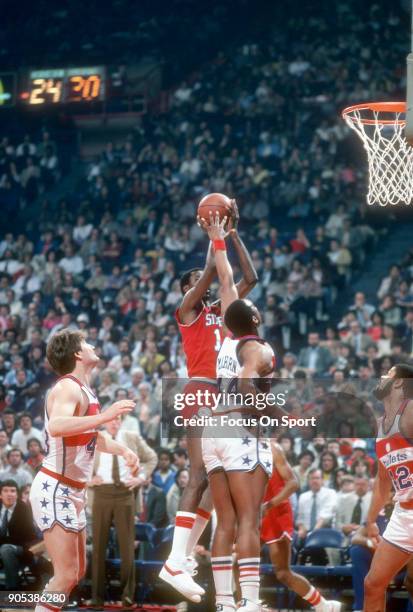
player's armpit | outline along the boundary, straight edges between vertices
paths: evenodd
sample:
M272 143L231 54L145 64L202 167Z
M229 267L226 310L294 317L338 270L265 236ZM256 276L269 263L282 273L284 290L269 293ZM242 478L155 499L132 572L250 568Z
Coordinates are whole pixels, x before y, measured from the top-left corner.
M186 318L195 308L204 297L216 275L215 261L213 257L211 243L208 250L206 264L204 269L202 272L200 277L195 286L188 290L183 297L178 313L181 322L185 324L189 323Z

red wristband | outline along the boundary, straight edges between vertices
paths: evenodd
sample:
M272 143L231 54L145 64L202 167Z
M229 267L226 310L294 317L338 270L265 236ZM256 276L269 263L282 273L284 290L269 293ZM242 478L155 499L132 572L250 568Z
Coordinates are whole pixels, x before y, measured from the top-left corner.
M226 251L226 247L225 240L220 239L218 240L213 240L213 245L214 251L221 250Z

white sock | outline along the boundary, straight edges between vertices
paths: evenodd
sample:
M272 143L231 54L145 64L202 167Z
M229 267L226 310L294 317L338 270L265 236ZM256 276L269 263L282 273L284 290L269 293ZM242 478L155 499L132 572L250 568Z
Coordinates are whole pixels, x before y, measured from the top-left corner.
M34 610L34 612L50 612L54 611L56 612L60 612L61 608L62 607L56 607L51 604L51 605L46 606L43 604L37 604Z
M222 557L212 557L211 561L214 581L216 594L216 603L220 603L225 605L234 604L234 601L232 589L233 565L232 556L224 556Z
M309 591L308 591L306 595L303 596L303 600L304 599L309 602L312 606L314 606L316 610L322 610L325 600L321 595L317 589L315 587L311 586Z
M199 507L196 511L196 516L193 527L192 527L188 541L186 552L186 556L192 555L193 551L206 527L210 519L211 513Z
M255 558L246 558L238 560L239 571L240 575L239 580L241 589L242 597L252 602L257 603L259 602L259 594L260 578L259 574L260 568L260 557Z
M194 513L178 511L176 516L172 548L168 560L173 563L180 564L184 562L186 558L186 553L188 545L188 541L195 521L196 516Z

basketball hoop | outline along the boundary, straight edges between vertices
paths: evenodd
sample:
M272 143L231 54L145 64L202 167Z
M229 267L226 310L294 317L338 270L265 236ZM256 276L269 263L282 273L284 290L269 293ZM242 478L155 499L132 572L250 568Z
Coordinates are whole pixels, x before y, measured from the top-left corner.
M382 206L400 204L398 203L410 204L413 200L413 149L408 143L405 137L404 131L406 120L406 104L402 102L359 103L342 110L342 115L348 126L357 132L362 141L368 157L369 173L369 186L367 200L368 205L377 204Z

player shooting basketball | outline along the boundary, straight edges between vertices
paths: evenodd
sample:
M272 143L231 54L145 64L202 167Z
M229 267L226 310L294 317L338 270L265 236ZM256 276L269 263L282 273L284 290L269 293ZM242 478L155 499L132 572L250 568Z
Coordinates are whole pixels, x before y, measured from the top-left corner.
M217 437L213 428L206 428L202 440L202 453L210 484L213 502L217 517L217 524L212 547L212 566L216 592L216 611L230 612L236 609L232 591L233 568L232 563L232 547L236 544L240 574L241 600L239 609L245 612L257 612L261 609L259 603L259 583L260 551L259 520L261 505L269 476L272 471L272 457L269 441L258 437L257 433L243 427L228 433L234 437ZM217 363L217 376L226 388L235 393L244 391L244 382L256 378L272 377L275 363L274 353L268 344L258 336L257 329L261 321L258 311L250 301L239 299L231 268L226 254L225 237L225 218L221 223L217 215L210 220L209 226L203 223L213 244L220 287L221 303L225 324L234 337L225 338L219 353ZM237 417L237 406L227 410Z
M412 450L413 428L413 366L398 364L390 369L375 389L375 396L384 403L384 415L380 421L376 443L376 451L379 461L378 473L375 481L371 503L367 518L367 537L377 546L370 570L365 581L365 591L364 608L365 612L384 612L386 604L386 590L393 577L402 569L413 556L413 461ZM379 512L385 505L392 487L395 491L394 495L395 507L386 529L380 539L376 518Z
M45 417L46 455L31 488L30 499L34 517L39 528L43 532L45 545L53 565L54 575L46 587L45 593L63 593L68 595L86 573L86 536L85 491L86 483L91 479L95 447L100 451L120 456L133 475L138 470L138 456L124 446L102 435L97 429L103 424L131 411L135 404L129 400L117 401L101 414L98 400L90 388L90 377L99 360L92 345L88 344L80 331L63 330L53 335L47 346L47 357L52 367L61 376L47 394L45 406ZM36 606L36 612L60 609L61 605L55 605L45 602Z
M188 375L190 380L185 387L185 393L194 393L198 390L216 392L216 359L221 346L222 321L221 304L209 302L209 288L216 275L215 263L211 249L209 248L205 267L203 271L196 269L186 272L181 279L182 302L176 313L176 318L180 329L187 362ZM160 573L161 578L190 600L198 602L205 591L192 579L191 574L195 566L192 552L200 537L208 521L212 507L208 490L204 496L208 483L202 457L200 437L188 437L188 450L190 465L190 473L189 482L183 493L179 511L176 516L174 535L171 552ZM244 297L257 283L257 276L248 252L237 231L239 216L236 203L233 199L227 207L229 222L227 230L238 257L243 276L235 288ZM198 407L187 407L183 412L183 416L187 418L196 414Z

